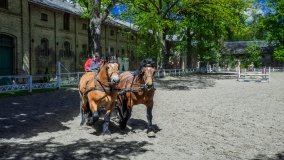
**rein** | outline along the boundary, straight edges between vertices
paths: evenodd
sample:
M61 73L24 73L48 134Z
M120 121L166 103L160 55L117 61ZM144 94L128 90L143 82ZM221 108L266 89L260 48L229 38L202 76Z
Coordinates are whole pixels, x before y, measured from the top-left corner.
M135 92L148 91L152 91L157 89L155 88L153 84L151 88L147 88L147 87L146 83L142 84L143 83L136 83L138 82L134 83L134 82L137 76L135 74L131 83L131 87L130 88L122 89L121 88L119 92L118 93L119 95L124 94L127 92ZM134 85L138 85L141 87L132 87ZM148 76L146 77L150 77L152 76ZM144 81L145 83L145 80Z

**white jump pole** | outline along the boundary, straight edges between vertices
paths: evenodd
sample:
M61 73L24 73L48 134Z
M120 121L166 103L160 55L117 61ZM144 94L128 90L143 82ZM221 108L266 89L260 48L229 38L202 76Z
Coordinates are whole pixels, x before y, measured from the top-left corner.
M268 82L270 82L270 66L269 69L268 74L269 72L268 78Z

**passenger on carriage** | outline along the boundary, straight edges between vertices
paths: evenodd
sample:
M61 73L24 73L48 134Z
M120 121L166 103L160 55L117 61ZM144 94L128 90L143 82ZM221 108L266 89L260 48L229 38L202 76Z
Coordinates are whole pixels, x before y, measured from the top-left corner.
M88 58L86 61L84 66L85 72L91 72L98 71L100 67L100 65L101 63L99 54L96 52L93 54L92 53L92 58Z

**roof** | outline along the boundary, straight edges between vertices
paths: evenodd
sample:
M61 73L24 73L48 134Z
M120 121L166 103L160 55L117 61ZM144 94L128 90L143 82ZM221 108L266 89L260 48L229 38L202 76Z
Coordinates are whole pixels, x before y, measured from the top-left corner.
M131 29L135 31L138 31L138 27L133 24L129 22L124 21L117 19L114 18L110 16L106 19L105 23L108 24L119 27L125 27Z
M65 0L29 0L29 2L39 5L58 10L70 13L70 14L74 14L79 16L82 15L83 11L83 10L79 5L73 4Z
M245 50L248 46L255 45L256 45L261 48L266 48L268 47L268 43L264 41L236 41L234 42L224 42L224 45L228 51L234 54L243 54Z
M65 12L79 16L80 16L83 14L83 10L79 5L71 3L66 0L29 0L29 2L42 6ZM106 19L105 23L111 25L119 27L125 27L136 31L139 29L131 23L117 19L114 18L110 16Z

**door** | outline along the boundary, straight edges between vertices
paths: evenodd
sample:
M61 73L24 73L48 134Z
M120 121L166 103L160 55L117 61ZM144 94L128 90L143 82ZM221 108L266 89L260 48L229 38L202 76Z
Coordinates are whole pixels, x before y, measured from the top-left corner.
M12 37L5 35L1 35L0 33L0 76L11 75L13 74L13 50L14 46L13 39Z

